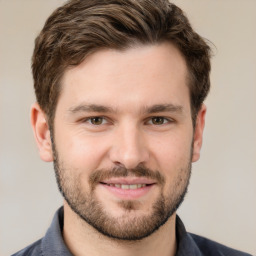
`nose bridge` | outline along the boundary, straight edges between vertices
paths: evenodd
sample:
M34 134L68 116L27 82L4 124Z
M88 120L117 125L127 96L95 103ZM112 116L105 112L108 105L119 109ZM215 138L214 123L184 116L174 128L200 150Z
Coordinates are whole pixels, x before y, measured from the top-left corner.
M116 131L111 150L111 161L117 164L122 165L128 169L134 168L140 164L144 163L148 160L149 154L147 147L147 144L142 131L139 126L131 122L126 122L119 125Z

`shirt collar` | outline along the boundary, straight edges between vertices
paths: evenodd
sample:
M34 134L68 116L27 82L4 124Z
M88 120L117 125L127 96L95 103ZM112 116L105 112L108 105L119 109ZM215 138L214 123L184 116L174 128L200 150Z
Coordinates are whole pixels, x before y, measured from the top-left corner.
M186 255L200 256L202 255L197 245L194 241L190 234L188 233L187 232L183 223L177 214L176 219L176 233L177 245L177 249L176 256L188 256Z
M64 221L64 211L62 206L55 214L52 222L51 225L47 231L45 236L42 240L41 248L43 256L53 256L51 255L60 256L72 256L65 244L62 236L62 232Z

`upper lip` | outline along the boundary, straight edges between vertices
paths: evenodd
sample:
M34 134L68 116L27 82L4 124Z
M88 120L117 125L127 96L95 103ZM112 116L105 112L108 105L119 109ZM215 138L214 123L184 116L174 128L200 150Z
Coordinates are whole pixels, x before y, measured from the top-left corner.
M137 177L118 177L116 178L112 178L101 181L100 183L109 184L127 184L131 185L136 184L144 184L149 185L154 184L157 182L149 178Z

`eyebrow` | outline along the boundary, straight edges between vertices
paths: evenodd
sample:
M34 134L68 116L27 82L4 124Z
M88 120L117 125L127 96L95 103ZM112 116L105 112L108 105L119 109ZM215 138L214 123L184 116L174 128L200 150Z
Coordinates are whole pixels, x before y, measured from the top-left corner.
M156 105L155 105L148 107L145 108L145 112L150 114L162 112L176 112L181 113L183 111L183 107L179 105L169 104L158 104Z
M96 112L107 113L111 113L116 112L113 108L101 105L93 104L82 104L75 107L71 107L68 111L74 114L80 112Z
M75 107L72 107L68 110L73 114L75 114L81 112L90 112L109 113L116 113L117 111L111 107L106 106L102 105L94 104L81 104ZM145 106L143 107L141 112L144 114L152 114L162 112L175 112L180 113L183 111L183 107L179 105L169 104L155 104L157 105L149 106Z

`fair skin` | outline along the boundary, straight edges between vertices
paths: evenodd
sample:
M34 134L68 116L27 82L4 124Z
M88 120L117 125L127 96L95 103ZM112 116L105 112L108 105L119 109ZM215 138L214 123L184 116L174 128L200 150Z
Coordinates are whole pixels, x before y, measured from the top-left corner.
M195 129L193 129L187 80L187 68L184 58L172 44L165 43L154 46L138 46L124 51L108 50L102 50L91 55L83 63L66 71L62 81L62 91L58 101L54 122L54 134L55 146L62 164L72 177L78 178L81 185L81 193L89 193L88 177L96 170L113 168L113 166L123 166L128 169L132 169L141 164L153 170L158 170L166 180L162 187L153 180L133 177L115 178L103 182L124 185L135 185L135 189L128 189L116 188L100 183L95 186L94 194L95 198L102 206L107 215L116 220L123 218L120 226L137 218L147 217L152 211L152 206L159 197L161 191L166 199L178 180L182 178L181 173L185 175L186 163L190 161L194 162L199 160L206 109L203 105L198 114ZM76 214L65 200L64 205L64 224L63 237L70 251L75 255L149 255L161 255L166 256L175 255L176 249L175 226L175 213L170 217L167 222L151 235L136 242L127 242L113 239L101 234ZM41 158L45 161L53 161L53 155L49 129L45 115L36 102L32 107L31 119ZM134 209L128 212L118 203L126 201L136 202ZM145 183L146 187L138 188L138 184ZM191 157L191 145L194 151Z

